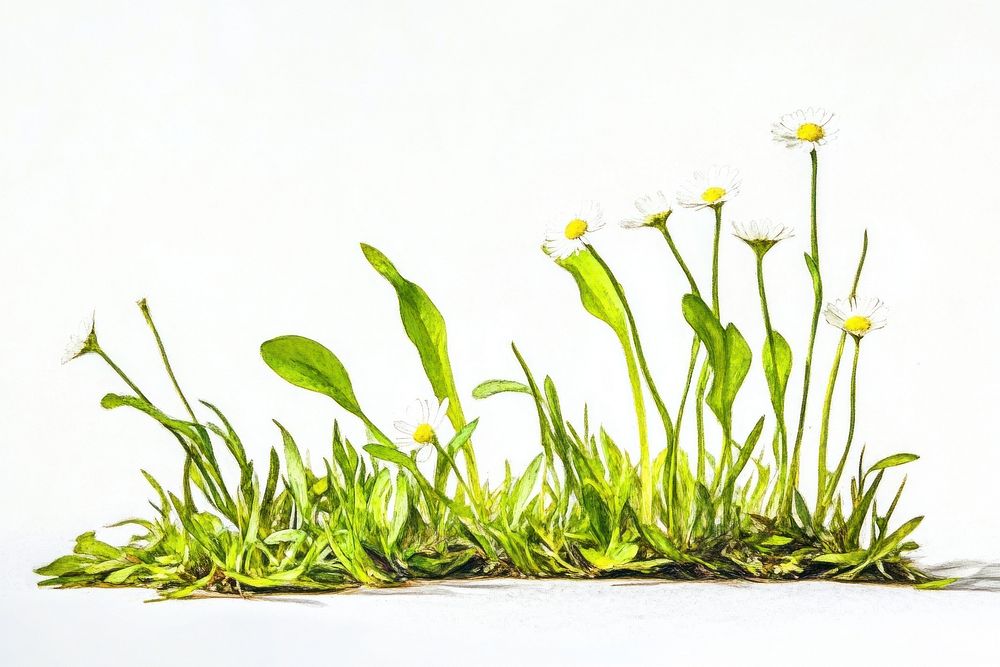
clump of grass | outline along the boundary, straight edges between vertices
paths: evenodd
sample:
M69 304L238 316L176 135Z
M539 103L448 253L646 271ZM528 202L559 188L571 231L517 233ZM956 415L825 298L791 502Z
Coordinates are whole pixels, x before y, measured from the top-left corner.
M139 409L175 436L183 461L179 492L173 494L143 470L156 496L154 518L122 521L138 529L128 545L114 547L85 532L72 552L37 570L46 586L136 586L157 589L164 598L182 598L202 591L237 594L295 591L334 591L353 586L394 586L413 579L482 576L572 577L641 576L681 579L746 578L904 582L928 588L948 584L922 573L906 555L918 546L908 539L923 517L896 524L894 515L905 479L883 513L877 500L885 476L918 456L901 452L866 466L862 449L846 497L841 492L854 438L858 366L863 337L884 325L880 302L856 299L868 244L866 233L848 299L827 306L826 319L842 330L825 391L817 449L817 490L811 507L800 492L800 473L814 349L824 301L816 215L818 151L830 136L829 115L809 110L784 117L774 130L777 139L810 155L810 249L804 260L815 293L802 372L801 401L794 430L786 419L786 390L794 369L791 345L772 325L765 284L765 256L790 235L786 228L761 222L735 226L735 234L754 252L764 334L758 369L766 378L770 404L747 434L736 432L733 407L754 360L750 345L736 326L723 320L719 289L719 254L725 205L740 189L736 174L725 170L699 174L678 199L683 207L711 212L714 225L710 296L705 298L670 232L671 205L662 195L637 201L639 215L622 226L657 230L691 290L680 299L679 313L691 327L690 361L682 378L679 404L672 410L658 389L624 288L592 241L602 224L600 209L590 206L547 239L544 250L575 279L584 309L608 325L622 351L638 424L638 459L601 427L592 428L586 407L578 421L566 416L552 377L538 378L515 345L511 347L524 375L520 380L489 380L471 391L477 400L508 391L524 395L538 417L541 452L516 476L508 464L502 482L492 485L479 475L472 438L479 421L466 418L451 369L444 318L422 288L403 277L383 253L363 244L366 260L394 287L405 332L417 351L436 400L422 402L411 420L395 423L402 436L394 440L367 416L340 359L320 343L300 336L281 336L261 345L262 358L284 381L327 396L366 427L367 440L357 448L334 422L331 450L318 471L306 467L292 434L276 421L283 453L272 447L266 465L257 469L224 413L209 402L191 403L180 387L145 299L138 304L185 413L176 417L155 406L102 347L92 324L68 356L99 355L131 392L103 396L102 407ZM832 470L828 460L831 406L848 337L853 345L848 435ZM651 399L663 431L662 449L652 449L646 399ZM227 476L219 462L220 443L239 476ZM687 404L693 403L695 428L682 429Z

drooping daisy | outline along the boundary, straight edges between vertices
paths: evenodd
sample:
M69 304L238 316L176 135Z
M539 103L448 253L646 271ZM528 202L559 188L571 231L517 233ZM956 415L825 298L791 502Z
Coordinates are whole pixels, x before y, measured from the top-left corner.
M691 180L686 183L677 193L678 203L685 208L700 209L711 207L719 207L738 194L740 186L739 171L727 166L709 168L708 172L695 172Z
M733 222L733 235L743 241L759 255L763 255L780 241L787 239L794 235L791 228L772 222L769 218L759 220L753 220L746 223Z
M401 435L395 439L397 443L401 448L419 451L431 444L437 437L437 430L440 426L448 409L448 399L446 398L435 405L432 401L424 400L417 400L407 408L405 415L407 419L394 422L394 427Z
M872 331L882 328L886 325L887 307L880 300L872 298L864 299L851 298L846 300L840 299L827 305L824 314L827 321L832 325L844 331L860 341L861 338Z
M661 190L654 195L645 196L635 201L635 207L638 213L630 218L625 219L620 224L622 228L629 229L664 226L672 213L671 203Z
M550 230L547 234L544 246L545 251L555 259L565 259L577 252L583 250L591 234L604 226L602 209L597 202L586 202L580 208L575 216L571 219L560 229Z
M835 115L820 108L811 108L801 109L783 116L772 127L772 134L775 141L785 144L787 148L809 151L814 150L832 140L836 134L836 130L829 125Z
M99 349L95 326L95 320L93 315L80 322L80 324L77 331L72 335L60 363L65 364L74 359L96 351Z

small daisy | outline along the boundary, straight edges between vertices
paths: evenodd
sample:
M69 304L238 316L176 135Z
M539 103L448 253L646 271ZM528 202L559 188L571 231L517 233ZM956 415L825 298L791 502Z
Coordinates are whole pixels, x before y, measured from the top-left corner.
M739 172L731 167L713 167L706 172L695 172L691 180L679 190L677 195L678 203L685 208L700 209L711 207L715 208L722 205L738 194L740 186Z
M662 191L658 191L655 195L642 197L634 202L638 213L632 217L624 220L620 223L621 227L627 229L633 229L645 227L656 227L665 226L667 220L673 212L669 201Z
M603 213L599 204L595 202L586 202L577 213L562 229L552 230L548 232L544 246L545 251L555 259L565 259L582 250L589 241L589 235L603 227Z
M768 219L754 220L747 223L733 222L733 234L753 249L755 253L762 256L780 241L787 239L794 235L791 229L782 225L774 223Z
M433 407L431 401L425 400L416 400L406 411L406 420L401 420L394 422L394 427L401 435L395 439L400 447L418 451L433 443L437 437L436 431L440 426L448 409L448 399L446 398Z
M852 298L845 300L838 300L833 303L829 303L824 313L826 320L832 325L851 335L858 341L869 332L882 328L886 325L886 318L887 308L880 300L872 298L862 300Z
M92 314L90 317L82 321L79 326L77 332L72 335L65 351L60 362L65 364L74 359L96 351L100 349L98 343L96 334L94 317Z
M775 141L785 144L787 148L812 151L832 140L836 134L836 130L828 126L834 115L821 108L811 108L801 109L783 116L772 127L772 134Z

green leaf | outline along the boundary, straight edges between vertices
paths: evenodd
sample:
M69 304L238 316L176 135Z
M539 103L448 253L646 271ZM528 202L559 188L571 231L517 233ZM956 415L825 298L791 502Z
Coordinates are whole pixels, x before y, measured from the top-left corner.
M376 444L369 444L364 446L364 449L375 458L397 464L414 474L419 476L419 471L414 461L403 452L395 448Z
M822 283L819 271L814 259L808 253L804 253L805 261L812 280L814 295L819 296L822 292ZM865 247L867 247L867 232L866 237ZM864 258L864 255L862 255L862 262ZM860 272L860 265L859 267L859 274Z
M459 430L466 424L455 382L448 353L445 321L439 310L421 287L403 277L391 262L381 251L367 244L361 244L362 251L369 262L395 289L399 302L400 316L407 335L417 349L424 370L436 397L440 400L447 398L449 402L448 417L454 429Z
M532 394L531 389L526 385L517 381L503 380L489 380L482 383L472 390L472 396L477 399L483 399L501 393L519 393Z
M875 471L882 470L892 467L899 466L919 459L918 455L907 453L899 453L881 459L869 468L865 476Z
M292 497L303 521L310 522L312 515L309 493L309 486L306 471L298 448L289 432L278 422L274 420L282 435L289 484Z
M705 345L708 352L709 363L713 371L712 385L709 391L706 401L713 412L722 423L727 423L731 414L733 402L750 368L752 354L746 340L733 324L723 328L717 317L699 296L687 293L682 299L682 309L685 319Z
M573 254L569 258L555 260L557 264L568 271L573 277L578 287L582 304L589 313L610 326L625 349L631 349L630 339L625 309L615 287L607 273L589 250L584 250Z
M638 551L638 545L630 543L623 543L610 548L604 553L595 549L581 548L580 553L594 566L601 570L612 569L630 563Z
M514 486L509 503L510 501L512 512L512 524L516 524L530 501L531 495L538 480L544 456L543 454L539 454L529 465L525 472Z
M793 542L792 538L781 535L772 535L763 540L760 544L764 546L783 546Z
M104 560L115 560L121 558L122 554L120 550L108 544L96 539L94 531L89 531L77 537L74 553L84 555L94 556Z
M864 550L856 550L845 553L826 553L813 558L814 562L828 563L832 564L841 565L854 566L864 561L867 552Z
M776 331L772 331L775 351L774 360L772 359L770 342L765 338L762 354L762 361L771 398L772 404L779 413L783 410L785 393L792 366L792 350L784 337Z
M944 588L960 580L957 578L946 578L942 579L934 580L916 585L915 588L919 590L936 590Z
M80 572L85 567L95 563L94 559L78 555L67 555L59 558L45 566L39 568L33 571L39 575L57 577L76 572Z
M347 371L338 358L328 349L318 342L302 336L290 335L275 338L261 344L261 355L267 365L286 381L296 386L326 395L331 398L347 411L369 424L358 403Z

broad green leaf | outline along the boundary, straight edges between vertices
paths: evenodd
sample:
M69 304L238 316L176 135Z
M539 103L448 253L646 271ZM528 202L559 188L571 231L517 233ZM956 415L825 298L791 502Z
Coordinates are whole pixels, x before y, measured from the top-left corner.
M867 552L864 550L856 550L845 553L827 553L813 558L814 562L828 563L832 564L852 566L856 565L864 561Z
M804 253L805 261L812 280L813 290L815 295L818 296L822 293L822 283L819 271L813 258L808 253ZM866 234L866 247L867 245L867 232ZM860 274L860 265L858 271ZM862 262L864 257L862 256Z
M312 511L309 495L308 481L305 468L298 448L289 432L275 419L274 423L278 426L282 436L289 484L292 497L303 521L307 522L311 521Z
M120 550L104 542L96 539L94 531L89 531L77 537L74 553L82 555L94 556L106 560L115 560L121 558L122 554Z
M294 542L306 538L307 534L303 531L298 529L289 528L273 532L264 539L264 543L268 545L275 545L283 543Z
M266 364L281 377L293 385L329 396L343 408L368 423L368 419L363 413L357 400L347 371L338 358L328 349L318 342L302 336L289 335L272 339L261 344L261 354Z
M90 565L95 564L93 558L77 555L66 555L59 558L45 566L39 568L33 571L39 575L59 577L74 572L78 572Z
M725 379L723 386L723 398L727 413L731 415L731 410L737 394L750 369L752 358L752 352L745 339L734 324L730 323L725 329L726 339L727 365Z
M400 316L407 335L417 349L423 368L436 396L440 400L447 398L449 402L448 417L454 429L459 430L466 424L454 379L448 352L445 321L439 310L421 287L403 277L391 262L380 250L363 243L361 247L367 260L395 289L399 302Z
M960 580L957 578L947 578L945 579L939 579L926 582L915 586L916 589L921 590L936 590L944 588Z
M483 399L501 393L519 393L532 394L531 389L526 385L517 381L503 380L489 380L482 383L472 390L472 396L477 399Z
M374 458L394 463L406 469L419 477L419 470L413 460L403 452L395 448L376 444L369 444L364 446L364 449L370 453Z
M600 569L610 569L630 563L638 551L638 545L630 543L623 543L610 548L604 553L597 550L586 548L581 548L580 552L591 564Z
M792 366L792 350L784 337L778 331L773 331L774 346L775 350L774 361L772 359L770 342L765 338L762 353L762 362L771 398L772 404L779 413L783 410L785 393Z
M525 472L514 486L510 500L512 512L512 523L517 524L531 497L531 494L538 480L544 456L543 454L539 454L529 465Z
M719 420L725 424L729 421L733 402L750 368L752 354L746 341L735 325L729 324L725 329L711 310L699 296L688 294L682 298L682 309L685 319L705 345L708 352L709 363L713 371L712 383L706 401Z
M588 249L573 254L569 258L555 260L557 264L568 271L573 277L578 287L582 304L589 313L610 326L625 349L631 349L629 333L625 309L613 283L598 261Z
M792 538L781 535L772 535L761 542L760 544L764 546L783 546L793 542Z
M875 471L886 469L892 467L899 466L919 459L918 455L907 453L898 453L884 458L877 462L869 468L865 476Z

